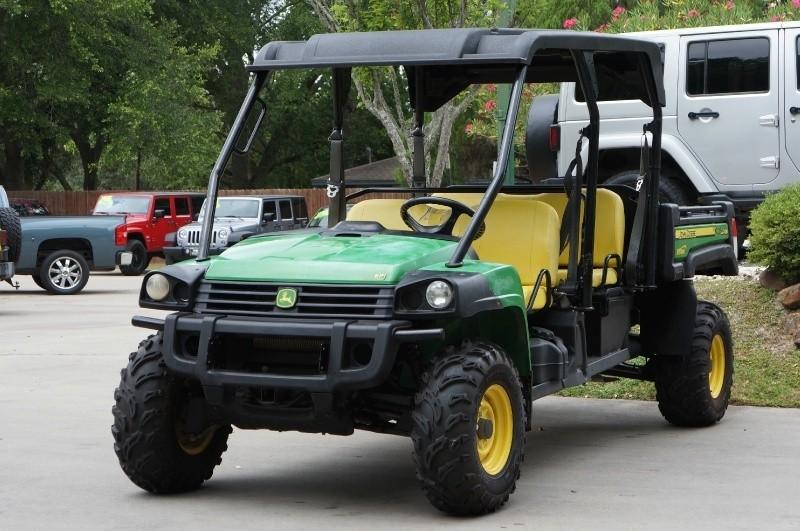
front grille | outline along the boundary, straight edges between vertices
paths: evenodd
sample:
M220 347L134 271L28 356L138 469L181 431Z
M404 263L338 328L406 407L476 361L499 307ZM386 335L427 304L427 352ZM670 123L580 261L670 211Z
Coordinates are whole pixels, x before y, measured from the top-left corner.
M187 235L187 244L197 246L200 244L201 233L200 229L189 229ZM216 228L212 232L212 239L211 241L212 245L217 243L218 237L218 232Z
M195 311L199 313L251 316L333 318L377 319L391 317L394 291L393 287L354 285L335 285L246 282L224 281L206 281L201 283L198 289ZM276 299L278 291L283 288L294 288L297 293L295 305L290 309L276 308Z

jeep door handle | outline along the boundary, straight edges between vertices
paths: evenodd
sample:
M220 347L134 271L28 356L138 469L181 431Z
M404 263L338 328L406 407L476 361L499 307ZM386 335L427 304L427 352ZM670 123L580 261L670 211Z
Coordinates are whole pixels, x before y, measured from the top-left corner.
M695 120L699 118L719 118L719 113L715 111L703 111L701 112L689 112L687 117L691 120Z
M789 110L790 114L795 115L800 114L800 107L794 106L793 106L789 108Z

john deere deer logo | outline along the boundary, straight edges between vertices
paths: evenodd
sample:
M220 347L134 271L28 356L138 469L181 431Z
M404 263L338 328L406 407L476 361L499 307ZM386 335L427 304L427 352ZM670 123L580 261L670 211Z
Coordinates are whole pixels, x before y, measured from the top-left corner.
M276 301L276 306L283 309L288 309L294 307L296 303L297 297L297 291L292 288L282 288L277 292Z

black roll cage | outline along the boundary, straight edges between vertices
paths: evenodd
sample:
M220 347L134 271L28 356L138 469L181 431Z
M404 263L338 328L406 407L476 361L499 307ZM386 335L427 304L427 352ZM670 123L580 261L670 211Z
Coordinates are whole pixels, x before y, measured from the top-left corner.
M458 29L315 35L306 42L270 43L263 47L247 70L255 75L210 176L207 193L208 212L203 223L197 261L207 260L220 178L241 135L254 104L261 104L261 119L266 108L257 95L275 70L299 68L332 68L333 126L330 136L330 173L327 191L330 201L329 219L332 224L342 221L346 214L346 201L364 193L346 196L343 160L343 109L351 87L351 68L366 66L395 66L404 68L409 82L408 92L415 112L412 132L414 188L408 189L412 194L442 190L424 188L424 113L434 111L473 83L512 82L506 125L500 140L499 158L482 200L446 266L453 268L460 267L499 192L503 189L523 87L526 82L575 81L583 92L589 114L589 124L582 132L588 140L588 156L584 175L574 175L574 187L585 192L580 254L572 244L565 291L573 295L578 309L590 309L592 305L592 273L598 176L600 117L597 102L600 87L594 53L634 54L641 83L636 95L653 110L653 120L644 125L643 134L652 134L647 173L640 196L625 261L626 284L633 289L655 288L658 184L660 178L662 110L665 101L661 77L660 49L655 44L621 37L563 31ZM581 224L581 208L571 211L570 227L575 237ZM340 55L332 54L331 49L347 50ZM419 47L420 38L428 45Z

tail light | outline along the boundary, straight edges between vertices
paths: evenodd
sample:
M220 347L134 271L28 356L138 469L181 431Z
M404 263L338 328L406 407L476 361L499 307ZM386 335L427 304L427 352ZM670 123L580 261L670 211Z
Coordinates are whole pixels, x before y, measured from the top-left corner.
M4 230L0 229L0 247L5 246L7 243L7 232Z
M738 258L738 228L737 223L735 218L732 218L729 223L730 225L730 231L731 239L734 250Z
M118 246L125 246L127 243L127 232L125 224L120 224L115 229L115 244Z
M553 152L558 152L560 149L560 126L556 124L550 125L548 138L549 144L549 149Z

